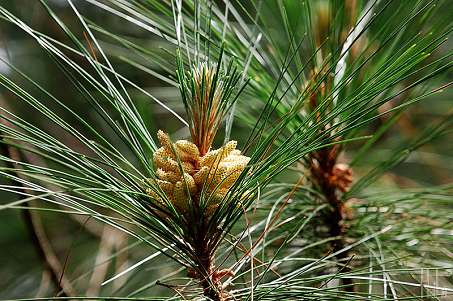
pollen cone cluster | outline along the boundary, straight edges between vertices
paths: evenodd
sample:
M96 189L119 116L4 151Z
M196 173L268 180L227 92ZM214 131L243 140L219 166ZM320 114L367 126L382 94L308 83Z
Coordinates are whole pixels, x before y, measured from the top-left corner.
M179 214L188 216L191 206L194 213L198 214L202 210L205 217L211 217L231 187L238 178L244 168L251 158L241 155L240 151L235 149L238 142L232 140L217 150L212 150L201 156L198 148L194 143L184 140L178 140L173 144L163 131L159 130L158 138L162 146L153 155L154 162L157 166L157 179L147 179L153 188L148 187L147 192L155 204L162 208L169 208L168 204L161 198L164 194Z

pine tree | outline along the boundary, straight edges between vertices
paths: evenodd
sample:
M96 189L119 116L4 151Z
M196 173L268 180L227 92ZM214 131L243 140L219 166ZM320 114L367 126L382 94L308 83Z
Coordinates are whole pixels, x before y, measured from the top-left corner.
M451 273L452 225L451 142L453 114L448 102L453 50L448 38L453 30L453 7L446 1L347 0L175 1L110 0L66 1L63 7L41 0L31 9L11 0L0 5L8 58L1 76L1 141L2 209L20 209L42 263L43 280L38 292L35 275L32 286L20 282L20 276L0 287L8 299L45 300L64 299L155 300L165 299L222 300L405 300L448 299L453 292ZM42 55L26 61L22 52L28 47L31 40ZM53 231L69 232L69 238L59 241ZM65 250L59 259L55 249ZM26 15L31 11L39 22Z

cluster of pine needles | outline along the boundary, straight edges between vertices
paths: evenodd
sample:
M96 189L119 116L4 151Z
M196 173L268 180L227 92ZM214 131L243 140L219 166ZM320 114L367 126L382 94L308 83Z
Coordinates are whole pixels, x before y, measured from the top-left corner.
M65 13L49 1L39 0L39 18L43 15L44 27L29 19L14 0L0 3L0 23L7 35L1 47L10 54L0 77L1 209L20 209L42 264L40 285L30 272L31 286L18 275L0 286L10 300L98 299L125 300L320 300L447 300L453 295L452 260L453 191L450 147L453 129L453 110L441 95L450 95L453 48L447 38L453 33L453 8L447 1L433 0L321 0L299 1L283 0L233 1L189 0L153 1L131 0L87 0L84 5L65 0ZM20 60L25 56L8 44L16 39L34 41L41 56L33 59L50 64L38 73ZM76 226L81 229L62 242L50 234L63 214L70 217L61 228ZM43 211L59 217L43 224ZM67 250L64 260L53 249L58 247Z

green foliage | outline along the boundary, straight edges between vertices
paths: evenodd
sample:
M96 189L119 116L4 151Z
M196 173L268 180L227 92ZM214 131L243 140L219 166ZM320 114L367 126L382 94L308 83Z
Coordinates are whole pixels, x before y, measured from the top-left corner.
M452 208L451 163L451 155L452 111L443 95L450 93L453 48L448 40L453 30L453 7L444 1L427 0L409 1L354 0L304 1L145 1L89 0L84 4L67 0L65 12L49 1L41 0L39 8L48 28L39 28L12 1L0 5L0 14L6 33L28 34L27 41L33 40L58 69L26 69L12 53L7 70L1 75L0 132L2 141L0 189L6 194L0 209L32 210L42 216L80 216L89 219L68 232L77 239L77 229L93 223L103 229L87 241L84 250L77 250L78 238L68 261L69 284L55 278L44 293L27 288L25 294L8 293L7 299L50 300L59 281L63 284L59 299L149 300L149 296L162 299L201 298L244 300L423 300L452 294ZM152 184L157 178L152 156L158 150L155 134L159 128L178 139L191 139L203 155L234 138L250 161L207 222L202 220L204 205L212 202L212 195L203 195L199 205L189 196L190 215L180 214L162 189ZM412 168L406 162L415 156L426 157L426 146L431 154ZM45 222L45 231L50 232L58 226L53 219ZM429 183L420 175L421 165L428 166ZM114 245L109 236L132 240ZM54 90L54 72L63 84ZM144 267L152 261L157 267L150 273ZM56 247L73 249L69 240ZM79 258L78 269L71 262L72 256ZM175 158L184 176L181 158ZM413 172L405 178L403 167Z

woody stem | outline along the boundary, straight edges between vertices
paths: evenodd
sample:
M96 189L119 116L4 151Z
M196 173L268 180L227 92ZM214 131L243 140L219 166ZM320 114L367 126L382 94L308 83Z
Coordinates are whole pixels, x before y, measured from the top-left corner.
M344 237L345 233L345 229L343 223L345 219L344 217L345 205L336 193L337 187L330 179L333 175L333 169L336 163L337 156L335 147L328 147L318 150L312 154L311 159L312 163L316 160L316 166L318 167L312 169L312 176L319 187L322 193L325 197L327 203L331 206L332 210L324 213L323 219L329 228L329 233L331 237L340 237L338 240L334 241L333 250L334 253L341 250L345 247ZM346 291L355 291L356 288L352 279L346 278L342 279ZM337 255L338 260L346 262L349 257L349 253L346 250ZM350 271L350 267L344 267L343 272L346 272Z

